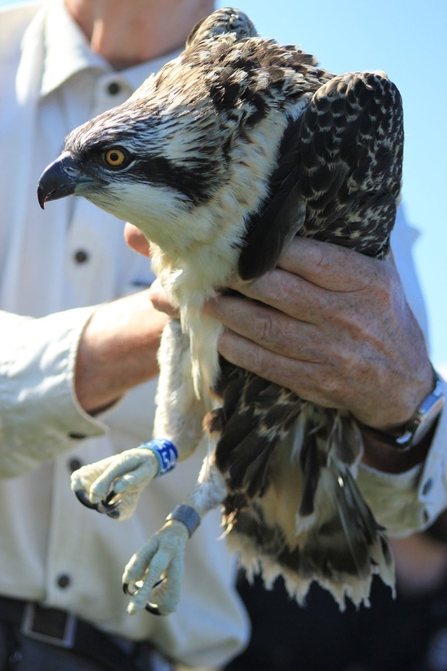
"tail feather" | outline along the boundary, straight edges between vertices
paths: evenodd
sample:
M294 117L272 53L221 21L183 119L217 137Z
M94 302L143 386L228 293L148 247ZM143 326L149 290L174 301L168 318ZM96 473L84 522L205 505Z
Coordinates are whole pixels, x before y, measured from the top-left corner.
M283 444L271 457L266 476L268 485L261 496L240 498L238 512L231 517L232 525L227 537L231 547L238 553L244 566L252 573L261 571L267 584L282 574L290 594L303 601L311 584L315 581L331 592L341 608L345 607L347 597L357 605L363 603L368 606L372 576L377 573L393 590L394 580L393 562L383 528L376 522L372 513L359 492L354 477L357 463L361 455L361 442L353 449L353 435L358 440L360 433L353 428L354 420L346 415L333 412L331 426L321 427L321 409L314 407L316 424L320 429L307 434L307 444L300 446L300 460L294 459L295 446ZM350 447L345 447L348 439Z

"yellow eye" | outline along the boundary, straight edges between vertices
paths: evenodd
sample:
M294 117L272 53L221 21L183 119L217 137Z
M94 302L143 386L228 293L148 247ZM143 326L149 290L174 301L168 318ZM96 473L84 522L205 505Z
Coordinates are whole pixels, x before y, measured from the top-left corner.
M121 166L125 163L127 156L124 151L118 148L112 148L105 152L104 157L107 164L111 167L116 168Z

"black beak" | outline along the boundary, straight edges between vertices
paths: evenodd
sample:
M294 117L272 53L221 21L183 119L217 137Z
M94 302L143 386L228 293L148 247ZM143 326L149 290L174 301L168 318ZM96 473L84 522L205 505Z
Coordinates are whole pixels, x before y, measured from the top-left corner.
M75 162L69 153L65 152L55 161L48 166L43 173L40 178L37 191L38 201L43 210L46 202L59 199L69 195L73 195L76 187L85 180L80 174Z

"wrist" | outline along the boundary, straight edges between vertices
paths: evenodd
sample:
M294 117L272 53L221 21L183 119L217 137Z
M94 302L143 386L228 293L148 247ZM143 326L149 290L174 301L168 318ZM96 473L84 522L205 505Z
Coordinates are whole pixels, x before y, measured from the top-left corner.
M75 371L75 391L80 404L87 413L94 414L116 402L124 393L158 374L156 354L166 317L154 309L148 299L147 292L141 292L102 305L93 313L83 332L78 348Z
M409 450L405 451L398 450L389 444L384 442L372 434L362 430L362 435L364 447L362 462L368 466L384 473L396 474L404 472L424 462L428 454L436 427L433 427L427 435L416 445Z
M421 399L411 417L403 424L384 430L362 424L361 425L362 432L374 437L378 442L388 445L397 450L404 452L413 448L423 441L428 434L435 428L444 404L444 397L441 380L437 374L433 370L433 381L431 386L431 390Z

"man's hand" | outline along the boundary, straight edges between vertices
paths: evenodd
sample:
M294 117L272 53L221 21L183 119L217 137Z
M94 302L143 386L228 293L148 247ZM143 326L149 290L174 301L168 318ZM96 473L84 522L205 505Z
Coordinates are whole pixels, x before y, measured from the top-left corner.
M98 308L88 323L81 338L78 350L75 377L75 389L78 400L85 411L93 413L105 408L114 402L129 389L158 375L158 366L156 357L162 331L167 320L167 316L155 309L150 300L148 290L102 305ZM145 256L150 256L149 243L139 229L127 222L124 231L124 236L127 244L135 251Z
M371 259L346 248L296 237L281 258L277 268L252 283L233 282L232 287L244 296L221 296L207 303L204 311L222 322L227 328L219 341L219 351L228 360L278 384L290 388L301 397L323 406L349 410L363 423L385 432L391 432L407 423L434 385L433 374L423 335L406 301L401 282L391 257L383 260ZM430 436L421 445L404 454L366 433L364 462L381 470L399 472L423 460L429 447ZM172 314L172 310L161 287L155 282L149 296L157 309Z
M228 326L219 343L220 353L230 361L294 391L301 397L323 406L349 410L363 423L384 431L391 431L409 420L423 399L433 387L433 375L422 333L406 301L399 277L391 259L380 260L369 258L347 249L326 243L296 238L281 258L277 269L250 283L235 282L231 287L244 294L246 298L222 296L207 304L205 312Z
M142 232L134 225L127 222L124 228L124 237L126 242L133 250L142 255L149 257L150 255L150 245L148 241Z
M166 316L153 308L147 290L103 305L94 312L86 327L80 341L76 363L75 384L76 395L83 409L91 414L110 405L131 388L155 377L158 373L156 356L162 331L167 320Z

